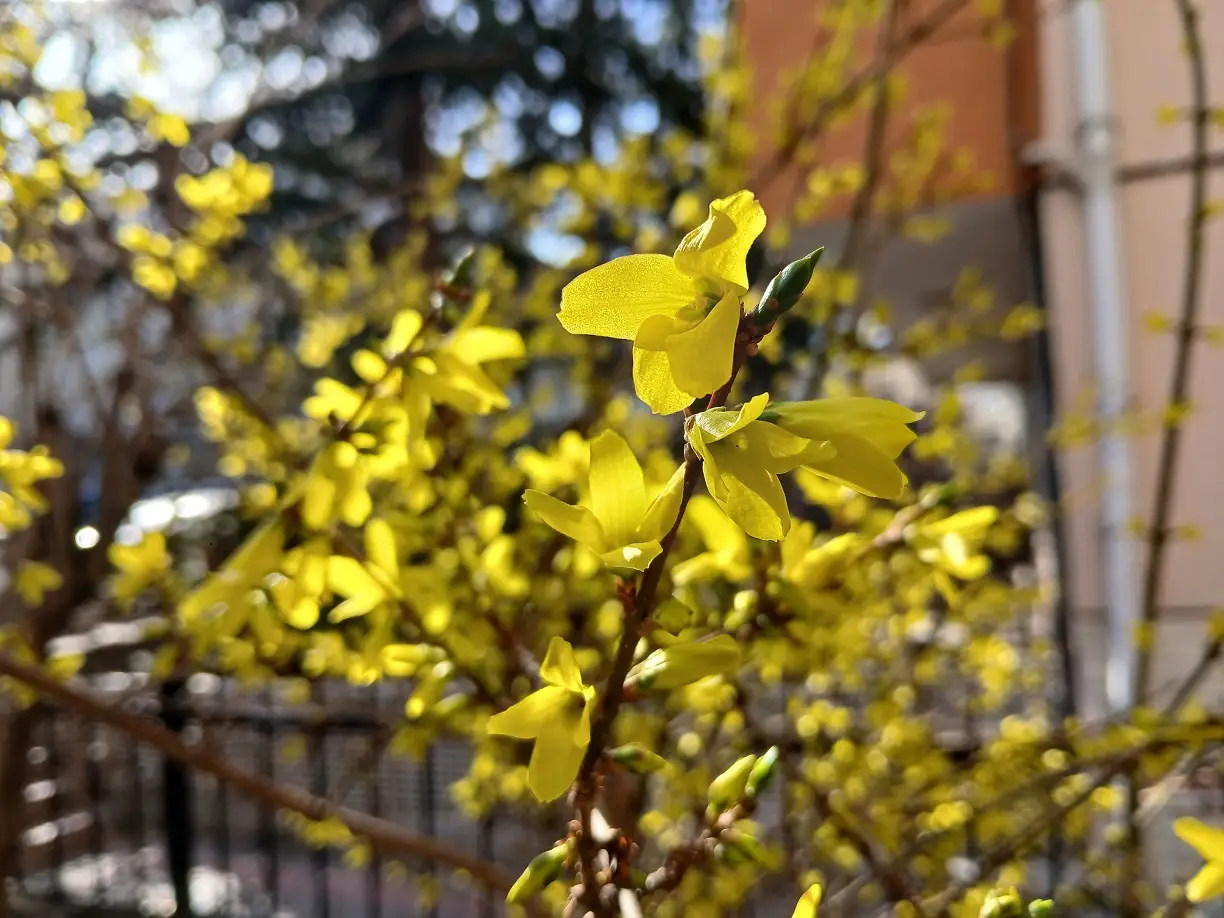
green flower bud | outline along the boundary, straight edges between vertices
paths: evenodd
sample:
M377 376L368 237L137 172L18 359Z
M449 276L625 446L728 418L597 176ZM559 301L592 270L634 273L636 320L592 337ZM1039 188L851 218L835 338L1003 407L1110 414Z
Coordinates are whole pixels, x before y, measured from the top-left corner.
M608 754L611 759L629 771L638 774L647 774L668 769L669 765L667 760L637 743L632 743L610 750Z
M1054 906L1053 900L1045 899L1037 899L1029 903L1028 908L1029 915L1033 918L1049 918L1053 910Z
M653 652L629 673L626 683L643 690L666 691L682 687L710 676L728 673L739 667L742 653L738 643L729 635L723 634L709 640L699 640L667 646Z
M776 746L772 746L756 760L748 777L745 789L745 796L750 800L754 800L762 791L766 789L774 774L780 757L780 749Z
M713 818L726 811L743 794L751 772L757 759L757 755L746 755L739 759L725 771L713 780L709 786L707 815L713 814Z
M536 856L515 882L506 897L506 904L521 904L541 891L560 876L569 849L564 843Z
M445 279L447 285L459 288L471 287L473 281L475 264L475 248L467 247L458 255Z
M813 276L815 268L824 251L823 247L784 267L768 284L759 304L750 316L759 329L769 328L782 315L796 305Z

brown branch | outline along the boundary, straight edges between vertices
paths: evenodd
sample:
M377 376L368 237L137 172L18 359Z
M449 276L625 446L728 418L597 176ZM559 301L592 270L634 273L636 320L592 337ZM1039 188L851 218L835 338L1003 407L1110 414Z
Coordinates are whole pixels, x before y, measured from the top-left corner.
M118 730L133 740L151 747L167 757L226 782L251 799L266 805L300 814L313 821L332 819L340 821L356 836L363 838L382 855L437 863L467 873L484 886L500 891L508 891L516 878L497 865L455 849L433 839L413 834L386 820L344 807L295 787L279 785L239 767L211 750L190 745L159 724L106 702L93 694L57 680L40 667L18 660L0 651L0 674L16 680L37 691L46 701L72 713Z
M1199 29L1198 10L1193 0L1175 0L1190 76L1192 136L1191 210L1187 227L1187 247L1173 369L1166 405L1171 408L1185 403L1189 392L1196 325L1200 307L1207 216L1207 161L1211 115L1208 106L1208 78ZM1133 682L1137 697L1147 693L1156 638L1154 631L1166 565L1173 503L1182 439L1182 423L1170 420L1162 426L1153 513L1148 539L1148 554L1141 594L1141 629L1148 638L1139 645ZM1137 888L1143 848L1142 828L1137 817L1140 806L1139 781L1132 774L1127 795L1126 875L1134 879L1126 884L1122 912L1130 917L1142 913ZM1213 643L1214 650L1205 658L1208 669L1219 650ZM1185 697L1179 690L1173 702L1179 707Z
M874 81L876 95L869 118L868 130L864 152L865 169L863 182L856 194L852 204L847 235L838 260L838 270L847 270L855 266L867 232L883 170L885 142L891 101L888 85L888 70L881 70ZM900 0L886 0L886 8L878 31L876 59L878 63L886 58L896 29Z
M1173 0L1177 8L1190 71L1192 124L1191 211L1187 228L1187 250L1173 371L1167 406L1184 404L1189 390L1196 323L1200 307L1207 214L1207 158L1211 117L1208 107L1208 79L1198 24L1198 12L1192 0ZM1158 603L1163 583L1182 433L1180 422L1164 424L1157 467L1155 501L1148 542L1148 558L1141 595L1141 616L1144 630L1151 629L1158 615ZM1146 693L1151 676L1152 647L1155 642L1153 637L1139 648L1135 678L1137 695Z
M585 882L584 897L597 915L608 913L598 891L592 884L595 850L585 825L595 794L595 770L611 737L613 725L624 697L624 682L631 666L643 623L652 610L668 557L673 547L700 474L701 463L699 457L686 444L684 455L684 475L681 501L675 522L662 540L660 553L648 567L637 590L621 594L626 610L622 634L609 676L605 684L600 707L592 724L590 741L576 781L575 802L584 830L579 847ZM709 396L706 410L724 405L734 382L751 346L750 320L742 317L740 334L737 339L731 374L726 383Z

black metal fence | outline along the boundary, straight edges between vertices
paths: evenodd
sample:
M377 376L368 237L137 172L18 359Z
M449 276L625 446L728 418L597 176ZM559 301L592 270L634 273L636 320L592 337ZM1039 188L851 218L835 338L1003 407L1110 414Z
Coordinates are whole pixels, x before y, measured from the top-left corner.
M122 916L190 915L235 918L363 918L491 916L502 914L501 897L422 864L351 863L340 849L308 846L273 810L253 802L210 777L185 768L111 730L47 709L30 756L30 779L25 796L33 819L23 838L19 894L40 903L61 903L68 912ZM160 720L191 741L204 736L225 758L272 781L297 786L516 869L548 842L544 829L505 819L470 820L453 801L448 786L468 771L469 753L463 743L443 741L430 746L419 759L387 751L388 727L401 715L407 695L391 686L318 685L308 703L289 704L274 687L249 694L220 679L200 676L185 685L166 685L156 698L140 692L131 673L107 673L92 677L95 688Z

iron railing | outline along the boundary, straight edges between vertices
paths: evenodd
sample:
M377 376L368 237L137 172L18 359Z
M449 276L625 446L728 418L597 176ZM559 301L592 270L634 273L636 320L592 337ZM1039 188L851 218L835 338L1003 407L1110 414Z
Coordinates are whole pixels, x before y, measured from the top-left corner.
M239 918L360 918L493 916L503 914L499 895L436 873L429 864L395 865L376 858L355 867L336 849L308 847L272 810L113 731L46 708L30 758L31 772L25 795L32 822L23 837L18 888L23 897L110 916L163 915ZM442 741L428 748L418 760L388 751L389 728L408 696L390 686L317 685L309 705L284 704L274 687L247 694L216 678L164 686L157 695L138 694L125 701L191 740L204 734L221 755L269 780L301 787L515 869L547 843L545 830L502 815L473 822L453 802L448 786L466 772L470 753L460 741ZM118 702L130 690L131 675L113 673L91 677L96 689L109 687Z

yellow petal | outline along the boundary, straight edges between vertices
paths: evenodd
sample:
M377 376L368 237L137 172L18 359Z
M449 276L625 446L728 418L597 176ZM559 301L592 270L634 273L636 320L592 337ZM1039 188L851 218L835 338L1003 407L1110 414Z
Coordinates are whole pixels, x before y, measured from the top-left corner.
M406 350L413 341L423 325L423 317L421 313L411 309L406 309L396 314L393 320L389 334L383 343L384 354L388 357L394 357Z
M672 414L682 410L692 403L693 397L678 388L672 377L668 356L665 352L643 350L635 347L633 351L633 376L637 396L656 414L663 415Z
M347 524L354 527L362 526L369 517L373 508L371 496L365 484L365 476L350 475L347 489L340 503L340 511L341 519Z
M309 597L301 597L289 608L285 614L286 621L293 627L302 630L309 630L318 623L320 610L317 601Z
M1224 895L1224 862L1209 862L1203 866L1186 887L1186 895L1189 902L1200 903Z
M923 533L930 536L937 536L983 529L990 526L998 519L999 513L998 508L990 506L983 506L962 511L935 522L924 524L921 528Z
M650 351L665 351L669 340L675 335L694 327L696 323L691 321L687 321L675 315L654 315L643 322L633 340L635 349L640 349Z
M589 727L587 742L578 742L585 711L572 710L567 716L557 716L545 724L537 738L529 766L528 785L540 802L551 802L566 793L577 776L589 741Z
M630 543L600 554L600 559L610 568L617 571L636 572L645 571L653 561L661 552L661 544L657 541L647 541Z
M681 687L711 676L729 673L740 666L742 653L739 643L730 634L722 634L708 640L699 640L677 643L655 652L643 664L644 669L653 670L649 685L652 689L669 690Z
M318 531L327 528L331 521L337 489L336 481L330 476L334 473L325 466L324 457L321 455L316 458L314 467L309 474L303 496L302 507L302 518L307 528Z
M822 476L838 482L869 496L896 499L902 493L907 479L892 459L869 442L855 436L843 434L835 438L833 444L837 451L835 457L805 462L805 466Z
M735 555L747 552L747 546L742 532L717 505L713 500L706 496L698 495L691 500L685 517L696 525L707 548L714 552Z
M581 693L583 688L582 677L571 645L559 636L555 636L551 639L545 658L540 667L540 676L546 682L552 685L564 688L572 692Z
M364 538L367 557L371 563L377 567L393 582L397 582L399 578L398 554L395 537L391 525L384 519L372 519L365 527Z
M345 556L333 556L328 559L327 577L330 589L347 598L369 598L380 600L386 597L387 592L382 583L357 559Z
M744 190L711 203L706 221L683 239L675 253L675 266L692 279L706 278L719 282L721 292L745 292L749 286L746 269L746 258L751 245L765 228L766 216L762 207L751 192Z
M736 410L724 409L715 409L698 413L695 423L703 430L705 442L713 442L724 438L742 429L755 420L764 412L769 401L769 393L761 393Z
M328 621L334 624L340 623L351 619L369 614L380 604L382 597L372 594L361 594L341 602L328 612Z
M486 724L486 732L490 734L503 735L521 739L533 739L540 735L545 726L558 718L573 701L573 693L557 686L548 685L529 695L505 711L490 717Z
M584 750L590 744L590 732L592 709L596 696L595 688L589 687L584 687L583 696L583 705L579 719L573 733L575 743Z
M560 533L599 552L605 544L605 537L600 523L590 509L569 505L551 496L535 490L528 490L523 494L526 505L549 526Z
M925 415L888 400L864 397L847 397L822 399L796 403L784 403L773 406L780 416L780 423L794 433L815 440L835 440L836 434L849 433L870 441L891 458L895 457L916 438L916 434L906 426L921 419Z
M711 484L710 463L706 463L706 481L711 493L730 518L749 535L762 540L780 541L789 530L790 520L785 495L777 478L754 462L740 449L723 449L718 452L718 462L715 481Z
M822 897L822 887L818 884L812 884L805 892L797 904L791 918L817 918L817 910Z
M487 326L458 330L453 335L447 349L460 359L469 364L479 364L496 360L517 359L525 356L525 345L520 335L512 329Z
M434 370L426 373L424 363L418 362L416 366L422 371L415 379L416 384L435 400L446 403L465 413L487 414L490 410L504 408L510 404L508 398L480 367L460 360L453 353L436 353L433 358Z
M606 545L617 546L630 542L646 511L646 498L643 474L637 459L626 441L614 431L604 431L591 441L588 483L590 505L603 530Z
M674 524L678 513L683 493L683 483L685 475L685 467L681 464L649 506L637 530L637 539L649 541L661 541Z
M1196 850L1205 860L1224 862L1224 830L1210 826L1194 818L1182 817L1175 821L1173 827L1177 836Z
M705 318L693 328L668 338L665 346L673 379L679 389L694 396L704 395L716 390L730 378L736 337L741 313L738 297L732 293L724 296Z
M694 291L691 283L667 256L642 254L618 258L581 274L563 289L559 319L563 327L572 334L585 334L633 340L643 321L652 316L676 313L694 300Z
M746 443L743 448L749 458L767 470L776 474L788 472L807 462L832 458L837 452L828 442L815 443L805 438L797 436L772 424L761 422L754 422L744 429Z

